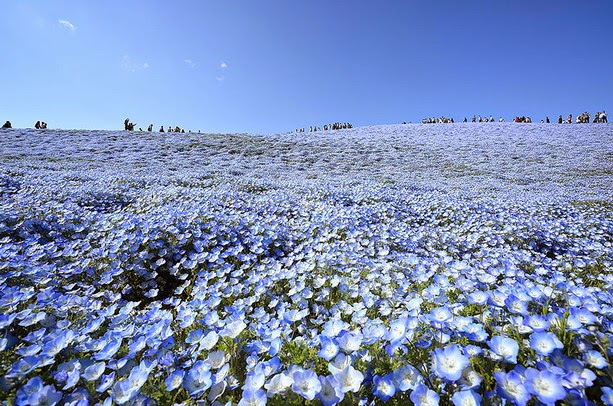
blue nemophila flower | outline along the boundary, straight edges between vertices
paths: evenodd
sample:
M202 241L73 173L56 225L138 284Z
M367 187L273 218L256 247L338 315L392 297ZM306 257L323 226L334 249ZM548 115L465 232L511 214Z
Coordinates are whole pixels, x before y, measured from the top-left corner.
M528 308L526 302L515 295L511 294L505 299L504 303L508 309L512 313L519 314L524 316L528 315Z
M608 406L613 406L613 388L609 387L601 387L602 393L601 399L603 403L604 404Z
M323 327L322 335L333 338L337 336L342 330L346 330L349 328L349 324L339 319L334 319L326 322Z
M97 388L96 387L96 392L100 393L104 392L113 384L115 376L115 372L111 372L111 373L107 375L103 375L100 380L100 382Z
M30 394L27 400L26 404L36 406L53 406L59 404L62 399L63 394L55 389L52 385L48 385L41 388L41 389Z
M261 370L255 369L248 372L245 380L245 384L242 389L244 390L253 389L253 390L258 389L264 386L266 378L265 374Z
M423 383L423 378L419 372L416 368L410 365L406 365L400 369L393 372L393 376L396 388L403 392L409 390L414 390L419 384Z
M363 344L368 345L373 344L377 342L383 338L386 332L385 326L382 322L378 320L370 321L362 328L363 340Z
M429 315L429 319L434 323L439 323L437 324L443 323L451 319L453 316L451 312L448 307L440 307L438 308L432 309Z
M212 403L213 402L223 394L228 386L227 382L224 380L222 380L217 382L212 385L207 396L207 400Z
M595 315L587 309L575 307L571 307L570 311L570 315L576 318L581 324L586 325L590 325L596 323L597 319Z
M334 374L334 376L338 382L339 388L343 393L348 392L357 392L359 389L361 384L364 379L364 375L359 371L355 369L351 365L347 365L340 371Z
M98 361L102 361L111 359L117 352L121 346L122 342L122 337L116 337L107 342L102 349L98 353L94 354L93 358Z
M479 323L469 323L465 328L466 335L469 339L474 341L481 342L485 341L489 337L483 325Z
M41 391L44 385L42 378L38 377L31 378L27 383L17 390L16 394L16 398L15 400L17 405L28 405L28 399L31 394Z
M227 361L227 357L226 353L222 350L218 351L216 351L210 352L206 360L206 361L210 366L212 370L215 370L222 367Z
M317 398L326 406L332 406L338 404L344 397L344 392L340 388L340 384L334 376L331 375L326 377L320 377L321 389L317 395Z
M256 352L252 352L246 359L246 366L248 370L253 370L259 361L259 357L257 353Z
M290 387L293 383L293 379L291 375L284 371L273 376L264 386L266 388L269 398L277 394L284 393L286 389Z
M212 381L215 383L222 382L220 381L225 380L228 375L230 367L230 364L227 363L219 369L213 377Z
M42 345L42 351L43 353L50 356L54 356L68 346L72 341L74 337L74 333L71 329L59 334L60 335Z
M90 365L86 368L81 375L86 381L94 381L101 377L104 372L106 368L106 364L103 362L99 362Z
M219 335L215 332L214 331L210 331L199 341L200 343L200 349L205 350L209 350L213 348L217 343L219 339Z
M78 360L73 360L66 362L59 365L57 370L53 374L56 382L65 384L63 390L69 389L76 385L80 378L80 371L81 365Z
M112 393L114 401L119 404L125 403L134 398L139 393L141 388L147 380L152 367L153 366L143 361L137 366L131 369L129 376L126 379L119 381L113 385Z
M25 356L20 360L13 363L11 369L7 375L6 373L6 378L15 378L24 376L28 374L32 371L37 368L41 365L41 358L37 356Z
M468 295L468 303L470 304L483 305L487 303L489 296L486 292L480 291L476 291L471 293Z
M469 361L467 357L463 355L459 347L454 344L443 349L437 348L434 352L432 358L432 369L438 376L449 381L455 381L460 379L463 370L469 365Z
M320 343L321 347L318 352L318 356L328 361L329 361L337 355L339 351L339 348L334 338L330 338L326 336L320 335Z
M539 332L545 331L549 329L550 325L549 321L541 315L529 315L524 319L523 323L534 331Z
M403 317L394 321L390 323L385 339L391 342L395 342L401 340L405 337L407 327L408 319Z
M350 354L354 352L359 350L362 342L362 337L363 337L361 333L357 333L344 330L337 336L336 340L339 346L346 354Z
M554 405L556 401L563 399L566 395L566 391L562 385L560 377L547 370L541 371L531 368L530 368L525 371L525 386L528 392L536 396L539 401L547 405Z
M462 387L464 389L475 389L479 387L482 381L482 377L470 366L469 366L462 371L462 376L458 382Z
M185 371L181 369L177 369L172 371L170 375L164 380L167 391L172 391L178 388L182 385L184 376L185 376Z
M267 377L275 373L281 369L281 361L278 356L277 358L276 356L269 360L258 364L255 369L261 369L262 373Z
M568 358L563 365L566 372L564 379L563 385L568 388L583 389L592 386L596 376L590 369L584 367L583 363L578 360Z
M266 405L267 401L267 397L265 391L261 389L248 389L243 391L242 397L237 406L262 406Z
M515 340L508 337L500 336L494 336L489 342L488 340L488 345L497 356L505 362L509 362L515 364L517 361L517 356L519 349L519 345Z
M507 373L501 372L494 372L494 377L497 383L496 390L497 394L503 398L511 401L520 406L525 406L530 398L530 395L524 385L522 376L515 371L511 371Z
M440 397L437 393L430 389L425 385L419 384L416 389L411 392L410 397L415 406L438 406Z
M394 381L393 374L389 373L384 376L377 375L373 377L373 394L385 402L395 395L396 389L394 385Z
M183 379L183 385L190 395L194 397L200 397L212 384L210 369L210 366L206 362L199 360L192 367L185 375Z
M481 396L477 393L471 390L464 390L454 393L451 399L455 406L477 406L481 404Z
M552 353L556 349L563 349L563 344L559 340L555 334L550 332L536 332L531 334L530 339L530 347L542 356L546 356Z
M38 323L43 320L48 316L45 312L39 312L37 313L32 313L27 316L20 322L18 324L25 327Z
M321 390L321 384L316 373L311 370L300 370L293 373L293 381L292 388L293 392L304 397L305 399L309 400L313 400L318 392Z
M589 350L584 354L584 358L585 362L586 362L595 368L600 369L605 368L608 364L606 360L603 355L599 352L594 350Z
M63 406L89 406L91 399L88 392L86 388L77 388L71 393L63 398Z
M230 323L226 324L219 334L222 337L226 337L235 338L248 326L241 320L237 320Z
M352 364L352 360L351 356L342 353L338 353L334 360L328 363L328 369L333 375L343 370L347 366Z

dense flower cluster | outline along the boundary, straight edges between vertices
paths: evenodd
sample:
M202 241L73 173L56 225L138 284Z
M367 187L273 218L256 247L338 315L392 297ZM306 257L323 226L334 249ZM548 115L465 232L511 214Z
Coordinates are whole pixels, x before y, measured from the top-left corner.
M17 405L154 404L300 404L313 400L326 405L386 402L417 405L526 404L532 400L551 405L563 399L572 404L590 401L613 405L613 234L611 138L606 129L533 127L527 129L498 124L484 128L397 126L353 130L306 139L293 135L258 136L238 135L219 136L183 134L130 138L110 132L5 132L0 157L0 395Z

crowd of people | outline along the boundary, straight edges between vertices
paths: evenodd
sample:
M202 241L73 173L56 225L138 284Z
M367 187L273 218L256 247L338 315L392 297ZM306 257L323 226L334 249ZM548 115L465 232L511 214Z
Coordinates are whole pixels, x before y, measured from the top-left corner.
M556 123L561 124L584 123L608 123L607 113L603 110L595 113L592 121L590 112L585 112L577 116L573 122L573 115L569 114L565 121L560 114ZM346 123L337 122L320 126L309 126L309 133L321 131L348 129L354 128L351 123ZM438 117L425 118L420 122L424 124L455 123L454 119L449 117L442 116ZM165 131L164 126L160 126L158 132L162 133L167 132L186 133L185 129L178 126L167 126ZM496 122L492 114L488 117L479 115L473 115L472 120L473 123L480 122ZM512 122L523 123L532 123L532 119L527 116L515 116ZM134 131L136 124L131 122L129 118L124 119L124 131ZM37 121L34 127L37 129L47 129L47 123L43 121ZM7 120L1 128L6 129L12 128L11 122ZM306 133L306 128L295 129L295 133ZM542 123L551 123L549 116L539 121ZM149 124L146 131L153 132L153 124ZM468 123L468 118L464 117L463 123ZM500 117L498 122L505 122L504 118ZM138 131L144 131L141 127Z
M157 132L163 133L168 132L186 133L185 129L181 128L178 126L173 127L169 125L165 131L164 126L160 126L160 128ZM129 118L124 119L124 131L134 131L135 126L136 124L131 122ZM147 132L153 132L153 124L149 124L147 128ZM143 128L139 128L138 131L144 132ZM191 133L191 130L187 131Z
M607 123L608 121L607 117L606 112L596 112L594 116L593 123ZM590 123L590 121L591 117L589 112L585 112L579 115L578 115L576 119L576 123ZM572 122L572 115L570 115L567 121Z
M350 129L354 126L350 123L346 123L336 122L331 124L327 124L322 127L314 126L310 126L309 129L309 133L313 132L322 131L335 130L346 129ZM306 132L305 128L301 128L294 131L297 133L304 133Z
M454 119L452 118L448 118L443 116L439 118L434 117L430 118L425 118L421 120L422 124L429 124L448 123L454 123Z
M573 121L573 115L569 114L566 120L560 115L557 122L560 124L573 123L608 123L607 115L605 111L595 113L593 120L591 121L591 113L585 112L576 117L576 121ZM439 118L434 117L432 118L426 118L421 121L424 124L454 123L454 119L442 116ZM490 117L478 115L473 115L471 122L475 123L478 122L496 122L492 115L488 116ZM521 115L523 116L515 116L512 122L521 123L533 123L531 117ZM548 116L544 119L540 119L540 123L551 123L551 122ZM463 123L468 123L469 121L467 117L464 117ZM498 121L501 122L505 122L504 118L500 117Z

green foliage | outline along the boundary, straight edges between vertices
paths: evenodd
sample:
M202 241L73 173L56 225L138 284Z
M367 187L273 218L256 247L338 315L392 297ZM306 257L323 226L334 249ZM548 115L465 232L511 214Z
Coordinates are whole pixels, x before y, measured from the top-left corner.
M466 304L460 311L459 309L459 314L460 316L469 317L481 315L485 311L486 307L485 305L471 304Z
M588 264L583 267L578 269L576 268L573 269L576 276L583 282L586 287L604 288L606 284L603 277L607 274L607 268L601 259L592 264Z
M319 375L325 375L329 374L327 361L319 357L317 353L318 351L316 347L309 345L303 341L288 341L283 344L279 356L283 365L289 366L289 365L294 364L306 369L311 369Z
M495 389L496 383L494 376L494 372L504 370L501 363L493 360L482 355L477 356L470 357L470 362L475 372L477 372L481 376L483 380L481 386L484 392L490 391Z

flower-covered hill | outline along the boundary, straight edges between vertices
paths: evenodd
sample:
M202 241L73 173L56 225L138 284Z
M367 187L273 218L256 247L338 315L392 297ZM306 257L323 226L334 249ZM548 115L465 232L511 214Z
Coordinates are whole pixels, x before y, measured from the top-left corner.
M250 135L170 134L97 131L3 130L0 136L0 397L18 404L162 404L205 402L255 404L392 402L421 404L479 402L526 404L532 399L543 403L592 401L612 404L613 264L613 131L606 125L483 124L381 126L307 134Z

